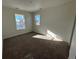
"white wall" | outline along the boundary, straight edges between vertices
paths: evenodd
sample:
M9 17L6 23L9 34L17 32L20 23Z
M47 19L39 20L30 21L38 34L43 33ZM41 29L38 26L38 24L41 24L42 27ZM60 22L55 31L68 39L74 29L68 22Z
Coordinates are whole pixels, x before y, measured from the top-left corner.
M71 34L74 21L75 17L75 4L74 3L76 2L72 2L71 0L71 2L63 4L58 6L52 7L42 10L39 11L35 13L35 15L38 14L42 15L41 16L41 25L39 26L34 25L34 30L37 32L44 34L46 34L46 29L48 29L59 36L63 38L64 41L70 42L70 38Z
M72 41L70 49L69 58L67 59L77 59L75 58L76 56L76 30L74 30Z
M32 30L32 22L31 24L32 21L31 14L25 11L22 11L13 9L6 7L2 7L3 11L2 9L2 31L3 39L6 38L10 37L21 34L29 32ZM25 17L25 23L26 29L24 30L16 30L16 26L15 17L15 13L24 15Z

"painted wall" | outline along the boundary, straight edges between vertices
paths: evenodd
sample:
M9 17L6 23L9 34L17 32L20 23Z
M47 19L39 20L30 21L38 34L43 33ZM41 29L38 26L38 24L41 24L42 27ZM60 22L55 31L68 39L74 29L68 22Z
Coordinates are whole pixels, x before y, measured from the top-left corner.
M41 25L40 26L36 26L34 23L34 31L44 34L46 34L46 31L47 29L59 36L62 37L63 40L69 42L70 42L70 38L71 34L74 21L75 17L75 4L73 3L76 3L72 1L64 4L62 4L58 6L52 7L45 9L43 9L35 13L34 15L40 14L41 16Z
M2 31L3 39L6 38L10 37L21 34L29 32L32 30L32 21L31 14L25 11L22 11L13 9L6 7L2 7ZM16 30L16 26L15 17L15 12L17 14L21 14L25 16L25 23L26 29L24 30Z
M74 32L71 45L70 49L69 58L67 59L76 59L76 30L75 28Z

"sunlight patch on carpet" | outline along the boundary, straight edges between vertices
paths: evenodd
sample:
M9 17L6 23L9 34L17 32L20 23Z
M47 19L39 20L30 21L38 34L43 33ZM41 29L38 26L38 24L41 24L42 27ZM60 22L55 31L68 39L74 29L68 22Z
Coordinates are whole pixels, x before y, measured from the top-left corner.
M62 38L54 33L47 29L46 34L47 35L40 35L38 34L31 37L35 38L48 40L59 41L63 41Z

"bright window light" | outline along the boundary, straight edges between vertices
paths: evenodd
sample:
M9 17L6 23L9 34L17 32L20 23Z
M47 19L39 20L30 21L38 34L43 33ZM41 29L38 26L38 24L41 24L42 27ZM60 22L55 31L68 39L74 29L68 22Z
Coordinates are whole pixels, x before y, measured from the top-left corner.
M56 38L56 35L54 33L47 29L47 34L45 35Z
M42 39L48 40L51 40L52 38L44 35L40 35L38 34L31 37L35 38Z
M38 34L31 37L35 38L42 39L55 41L63 41L61 37L55 34L49 30L47 28L47 34L45 35L40 35Z
M47 33L46 36L49 36L55 39L52 40L57 41L63 41L62 38L51 31L47 29Z
M36 25L40 25L40 15L35 15L35 21Z
M15 15L16 25L16 29L19 30L25 29L25 20L24 15L16 14Z

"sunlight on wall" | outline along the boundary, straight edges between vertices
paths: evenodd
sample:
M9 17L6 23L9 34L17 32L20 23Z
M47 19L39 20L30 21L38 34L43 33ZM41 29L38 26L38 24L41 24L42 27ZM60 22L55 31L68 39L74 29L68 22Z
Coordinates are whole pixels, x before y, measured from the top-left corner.
M47 28L47 34L45 35L34 35L33 38L36 38L48 40L59 41L63 41L61 37L58 36L49 30Z
M63 41L62 38L51 31L47 29L47 33L46 36L49 36L55 39L52 40L57 41Z
M63 41L62 38L51 31L47 29L47 33L46 36L48 36L48 34L51 38L55 38L52 40L57 41Z
M50 36L51 37L56 38L56 35L54 33L47 29L47 31L46 36Z

